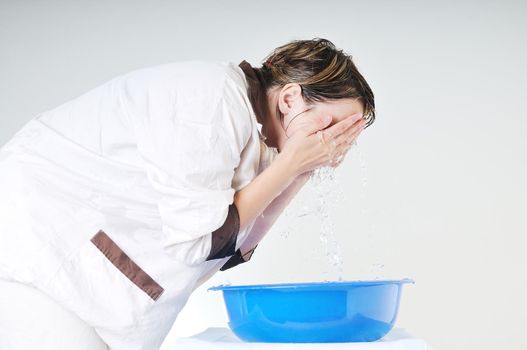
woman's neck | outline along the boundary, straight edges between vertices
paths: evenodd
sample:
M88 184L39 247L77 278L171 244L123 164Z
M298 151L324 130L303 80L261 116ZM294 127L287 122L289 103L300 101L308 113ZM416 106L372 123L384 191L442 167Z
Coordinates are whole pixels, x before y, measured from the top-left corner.
M264 86L263 80L259 69L253 67L245 60L238 65L244 72L249 86L248 95L258 122L262 125L262 133L265 138L265 142L267 146L276 148L281 151L284 141L285 136L281 132L282 128L280 122L277 112L272 106L276 106L278 97L276 89L266 90Z

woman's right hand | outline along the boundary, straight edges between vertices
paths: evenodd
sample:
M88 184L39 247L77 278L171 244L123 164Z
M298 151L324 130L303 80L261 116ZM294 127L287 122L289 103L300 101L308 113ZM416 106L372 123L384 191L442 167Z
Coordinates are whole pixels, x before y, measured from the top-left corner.
M287 140L280 154L283 157L287 158L294 174L296 176L323 166L335 166L339 164L346 153L363 129L366 123L361 114L357 113L348 117L329 127L327 127L331 122L331 118L324 120L320 119L309 126L299 130Z

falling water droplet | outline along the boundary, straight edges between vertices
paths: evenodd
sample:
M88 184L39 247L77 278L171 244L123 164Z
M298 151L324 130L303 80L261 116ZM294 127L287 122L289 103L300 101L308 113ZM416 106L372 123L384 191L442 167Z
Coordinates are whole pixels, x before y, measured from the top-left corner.
M342 279L343 265L342 253L334 235L334 224L329 214L328 201L328 196L335 193L336 188L340 188L337 183L337 178L335 175L335 168L331 167L323 167L315 170L312 174L310 179L317 193L317 205L314 213L321 218L321 229L319 238L324 247L325 254L329 265L335 270L338 275L338 280Z
M297 216L298 218L307 216L312 214L312 212L310 208L306 205L305 204L297 214Z
M368 182L367 178L366 165L363 153L357 143L355 142L356 150L357 148L358 157L360 165L361 178L362 178L361 182L363 187L366 187Z

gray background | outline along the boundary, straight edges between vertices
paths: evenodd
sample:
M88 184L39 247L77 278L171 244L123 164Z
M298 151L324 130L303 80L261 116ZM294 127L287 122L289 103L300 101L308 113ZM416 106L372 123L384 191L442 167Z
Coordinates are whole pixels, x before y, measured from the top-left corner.
M527 320L526 232L527 124L526 116L527 6L522 1L414 1L259 1L185 1L8 1L0 1L0 144L5 143L23 124L38 113L63 103L119 74L144 66L189 59L240 61L245 58L255 66L275 47L293 39L326 37L350 54L374 91L379 119L362 135L359 144L337 171L337 181L332 193L341 192L341 201L327 208L335 225L334 238L341 248L344 262L344 280L412 277L417 284L404 286L397 326L427 340L435 349L527 349L524 333ZM165 344L177 336L192 334L210 326L226 326L226 315L220 294L204 290L219 283L259 283L334 280L339 274L330 266L319 237L322 224L317 216L301 216L306 207L312 208L318 199L315 189L309 184L283 215L248 263L215 276L192 296Z

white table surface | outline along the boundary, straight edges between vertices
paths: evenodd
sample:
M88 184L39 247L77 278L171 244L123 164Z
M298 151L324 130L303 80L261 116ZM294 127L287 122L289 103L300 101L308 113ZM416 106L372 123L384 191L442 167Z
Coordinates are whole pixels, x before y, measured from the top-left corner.
M297 349L302 350L306 349L313 350L340 350L344 349L355 350L432 350L431 346L427 344L424 340L414 337L405 330L401 328L393 328L386 336L379 340L374 342L340 343L254 343L245 342L236 337L229 328L209 328L204 331L190 337L180 338L176 338L164 349L171 350L243 350L247 349L254 350L264 349L269 350L288 350Z

